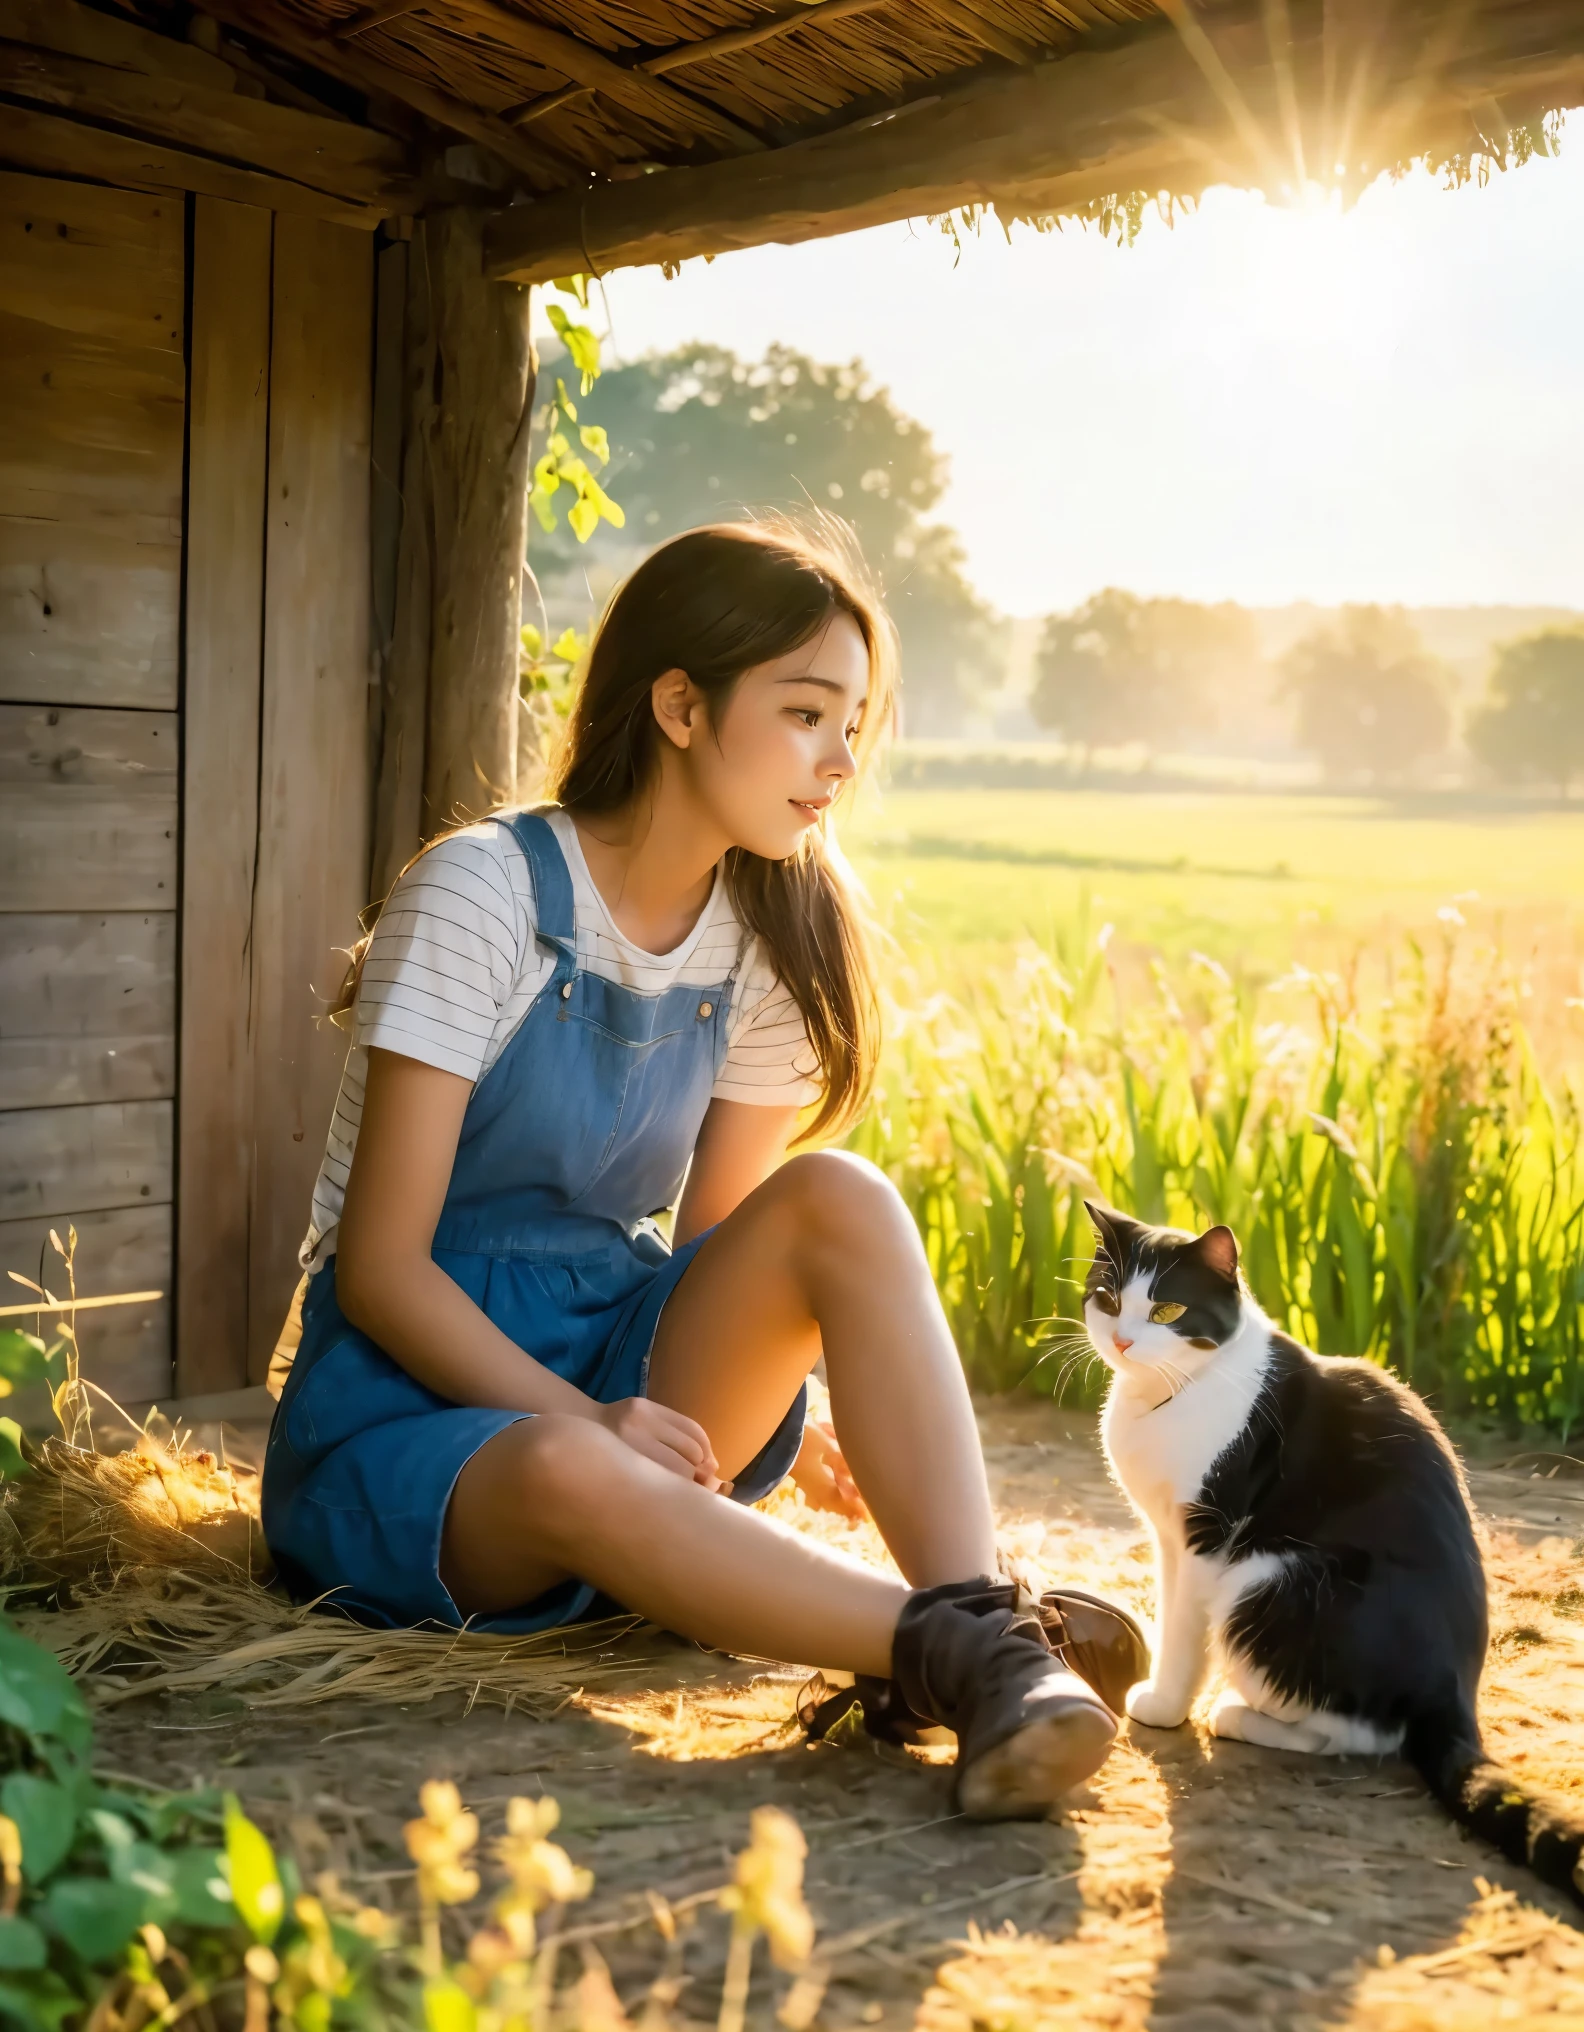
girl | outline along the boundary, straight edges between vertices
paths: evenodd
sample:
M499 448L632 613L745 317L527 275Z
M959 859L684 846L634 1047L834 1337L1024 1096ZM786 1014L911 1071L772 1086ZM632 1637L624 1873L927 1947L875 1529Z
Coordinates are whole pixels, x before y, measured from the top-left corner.
M1043 1622L998 1574L992 1512L970 1401L913 1222L879 1171L835 1151L786 1155L803 1108L816 1105L804 1142L851 1121L872 1075L877 1029L871 961L826 819L890 716L893 660L890 624L836 551L788 531L733 525L694 531L658 549L619 591L599 628L570 723L552 808L496 817L438 841L406 871L354 966L353 1046L313 1206L300 1346L275 1417L264 1472L264 1527L288 1586L375 1622L537 1630L585 1616L598 1593L711 1647L850 1670L893 1731L939 1723L958 1732L958 1802L973 1816L1037 1813L1100 1765L1116 1732L1111 1708L1052 1653ZM906 1583L845 1559L748 1508L793 1469L833 1501L850 1491L847 1463ZM804 1430L805 1380L823 1353L839 1449ZM1111 1622L1101 1634L1126 1654L1122 1683L1145 1676L1133 1625ZM676 1205L670 1248L648 1217Z

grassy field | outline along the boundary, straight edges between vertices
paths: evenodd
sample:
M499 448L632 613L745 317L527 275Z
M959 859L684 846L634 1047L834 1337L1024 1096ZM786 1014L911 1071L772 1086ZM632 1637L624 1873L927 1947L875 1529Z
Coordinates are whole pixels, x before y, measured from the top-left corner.
M1506 810L1470 800L1462 809L1353 798L1174 791L892 790L867 789L843 837L889 927L912 952L1011 946L1028 936L1056 950L1082 920L1114 923L1119 941L1176 960L1202 950L1235 971L1269 979L1293 962L1337 964L1361 949L1382 957L1406 937L1436 937L1439 909L1455 907L1474 933L1526 961L1538 947L1545 969L1575 997L1584 990L1584 812Z
M1149 1219L1235 1227L1252 1287L1271 1315L1323 1352L1370 1354L1400 1370L1447 1411L1572 1431L1584 1418L1584 1168L1578 1093L1584 1056L1584 814L1237 794L933 789L870 793L845 837L895 943L891 949L892 1041L880 1101L856 1140L899 1184L919 1221L969 1372L982 1386L1054 1388L1074 1348L1068 1399L1089 1394L1073 1323L1079 1273L1092 1245L1081 1198L1094 1192Z

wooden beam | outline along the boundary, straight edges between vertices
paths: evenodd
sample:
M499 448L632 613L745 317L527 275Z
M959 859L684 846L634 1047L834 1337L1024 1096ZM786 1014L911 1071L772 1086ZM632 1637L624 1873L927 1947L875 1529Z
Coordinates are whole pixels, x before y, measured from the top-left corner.
M898 117L795 143L749 160L684 168L544 199L494 216L485 237L490 274L531 283L578 269L665 263L773 242L787 244L974 204L998 205L1005 217L1057 213L1133 190L1197 193L1215 182L1264 187L1273 159L1285 159L1283 100L1296 77L1316 135L1308 160L1333 162L1346 147L1351 164L1373 174L1435 142L1471 145L1493 99L1515 94L1527 108L1573 104L1584 96L1584 10L1566 0L1497 6L1469 16L1447 62L1423 75L1423 53L1438 12L1429 0L1396 16L1392 37L1327 47L1319 2L1293 9L1294 41L1276 62L1258 9L1217 19L1214 48L1268 146L1256 158L1190 49L1164 20L1103 51L1082 46L1029 72L981 74ZM1352 130L1343 138L1326 122L1327 82L1339 64L1360 77Z
M766 149L764 140L708 103L639 70L626 68L601 50L499 4L499 0L448 0L449 11L488 31L495 39L583 86L599 92L669 130L679 125L689 133L724 143L740 156Z
M30 46L51 49L152 78L161 78L227 93L235 89L235 72L222 58L129 21L76 4L76 0L4 0L0 7L0 36Z
M587 170L548 142L528 139L502 120L425 84L406 72L309 31L270 0L196 0L201 10L234 30L264 42L364 92L378 93L409 107L439 127L468 136L542 190L564 186L570 176L583 177Z
M351 123L317 116L184 81L140 75L107 64L0 40L0 95L14 103L52 110L212 159L215 167L201 174L235 176L239 165L293 187L281 192L273 207L339 215L350 209L380 218L415 211L414 182L406 152L390 138ZM0 31L5 25L5 0L0 0Z
M255 1099L250 1025L252 920L256 865L273 220L265 211L199 198L193 221L183 794L182 973L178 1177L176 1345L177 1388L187 1391L240 1387L246 1382L249 1218Z
M640 67L652 75L664 75L681 68L748 50L798 30L831 26L843 19L878 11L882 7L898 5L898 0L816 0L816 4L797 6L783 14L678 45L644 59Z
M336 41L348 40L415 11L424 4L424 0L383 0L383 4L370 6L334 28L331 32Z

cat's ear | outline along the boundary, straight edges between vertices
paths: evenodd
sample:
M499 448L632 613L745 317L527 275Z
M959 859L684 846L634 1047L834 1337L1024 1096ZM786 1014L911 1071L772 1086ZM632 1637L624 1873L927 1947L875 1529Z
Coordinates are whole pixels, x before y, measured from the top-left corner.
M1238 1272L1239 1256L1237 1241L1229 1227L1216 1225L1197 1238L1196 1251L1202 1261L1212 1270L1229 1281L1235 1281Z
M1112 1217L1108 1210L1091 1200L1086 1199L1083 1204L1097 1233L1103 1241L1109 1239L1112 1233Z

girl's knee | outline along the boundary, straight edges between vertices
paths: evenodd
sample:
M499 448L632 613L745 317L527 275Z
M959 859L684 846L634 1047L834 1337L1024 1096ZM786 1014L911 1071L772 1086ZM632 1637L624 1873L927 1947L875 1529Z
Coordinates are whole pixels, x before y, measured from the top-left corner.
M611 1482L620 1473L622 1443L594 1420L560 1414L541 1414L525 1419L514 1429L513 1465L520 1500L551 1533L578 1528L580 1521L609 1499Z
M900 1195L882 1171L867 1159L844 1151L807 1152L792 1158L773 1176L782 1183L799 1238L830 1243L845 1251L872 1246L892 1237L914 1242L917 1235Z

